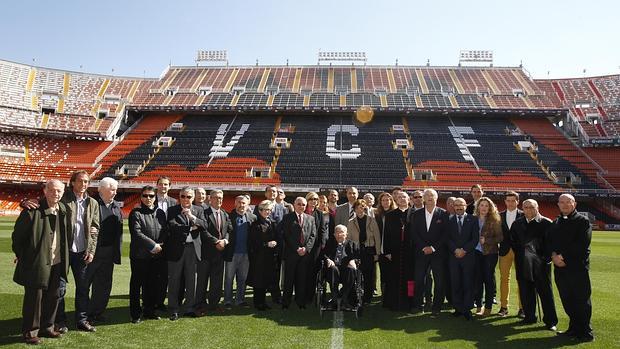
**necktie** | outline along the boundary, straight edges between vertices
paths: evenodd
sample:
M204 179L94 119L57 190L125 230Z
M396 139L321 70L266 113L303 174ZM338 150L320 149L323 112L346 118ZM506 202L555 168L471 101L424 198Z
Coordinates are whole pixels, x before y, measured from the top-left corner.
M352 219L354 216L354 211L352 207L350 207L349 219Z
M299 214L298 216L298 220L300 227L300 244L304 245L305 239L304 240L303 227L303 221L302 214Z
M462 216L458 216L457 218L458 224L458 231L460 235L462 228Z
M216 224L220 239L222 238L221 227L221 219L220 212L219 210L215 212Z

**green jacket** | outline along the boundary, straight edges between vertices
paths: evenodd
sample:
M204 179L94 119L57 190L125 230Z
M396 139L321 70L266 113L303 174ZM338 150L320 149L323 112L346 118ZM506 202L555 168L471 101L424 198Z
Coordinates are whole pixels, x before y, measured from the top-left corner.
M85 211L84 228L84 232L87 240L85 245L87 253L94 255L96 250L98 234L100 227L100 219L99 204L96 199L89 196L86 197L87 206ZM76 197L71 188L67 188L61 200L67 207L68 216L69 216L71 236L75 236L75 232L73 232L76 220L77 208L77 204ZM91 226L97 228L97 233L91 233L90 231Z
M12 236L12 249L18 259L13 279L17 283L26 287L41 288L47 288L52 265L51 255L52 237L53 228L50 224L50 214L46 214L45 210L49 208L46 200L41 200L39 208L22 211L15 224ZM63 203L59 203L59 208L57 216L59 220L59 231L57 231L57 242L60 246L60 253L62 269L62 275L66 280L69 264L69 246L72 242L71 230L69 228L69 222L67 208Z

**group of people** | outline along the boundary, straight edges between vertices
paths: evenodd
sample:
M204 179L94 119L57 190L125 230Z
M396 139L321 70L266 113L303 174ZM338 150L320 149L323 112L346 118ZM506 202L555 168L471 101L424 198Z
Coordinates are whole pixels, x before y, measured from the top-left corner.
M370 303L379 283L384 308L411 312L429 312L436 317L447 304L454 308L453 315L471 320L473 307L479 317L490 316L496 297L495 267L500 264L500 316L508 315L509 277L514 263L519 289L519 314L524 323L536 323L536 300L540 297L546 328L556 331L557 319L551 283L551 263L555 266L555 280L564 308L570 319L568 329L557 334L592 341L589 260L591 229L588 219L577 213L575 199L569 194L560 195L558 202L560 215L554 222L539 214L537 201L526 199L519 210L519 193L508 191L503 199L507 210L500 213L494 203L477 184L470 189L474 200L468 205L464 198L447 198L445 210L437 205L438 195L434 189L418 190L410 194L398 188L378 195L368 193L361 198L355 186L346 189L347 202L338 206L339 192L335 190L296 197L291 204L286 202L283 190L275 185L266 186L263 200L253 207L249 193L234 197L234 209L227 213L222 207L224 193L220 190L183 187L176 200L168 195L171 185L169 177L159 177L156 186L144 186L140 192L140 203L129 214L131 280L129 293L131 322L139 323L145 319L159 319L163 311L172 322L182 316L199 317L220 310L223 292L223 307L248 306L244 295L248 285L253 288L253 305L259 312L270 309L266 296L285 310L294 302L302 310L315 298L317 273L326 272L333 299L339 298L349 306L356 274L363 274L363 303ZM64 301L68 271L72 270L75 281L76 329L96 332L95 323L106 321L104 314L111 291L114 264L120 264L123 224L120 206L114 199L118 185L113 178L103 178L99 183L99 198L91 198L86 190L90 179L85 171L72 174L67 191L60 180L47 181L41 200L24 200L12 237L16 263L14 280L25 287L22 331L26 343L39 344L42 337L57 338L67 331Z

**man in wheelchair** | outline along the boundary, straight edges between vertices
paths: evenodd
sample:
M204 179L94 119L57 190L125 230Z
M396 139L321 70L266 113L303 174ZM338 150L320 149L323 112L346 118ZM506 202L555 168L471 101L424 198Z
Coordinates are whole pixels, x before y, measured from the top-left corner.
M338 300L341 300L340 308L347 310L351 309L360 305L361 300L359 292L363 286L360 281L361 276L359 268L360 254L359 244L351 240L347 239L347 227L344 225L337 225L334 230L335 239L329 240L323 252L323 268L322 272L327 282L329 282L331 291L331 299L327 305L329 308L338 309ZM338 287L342 284L342 288Z

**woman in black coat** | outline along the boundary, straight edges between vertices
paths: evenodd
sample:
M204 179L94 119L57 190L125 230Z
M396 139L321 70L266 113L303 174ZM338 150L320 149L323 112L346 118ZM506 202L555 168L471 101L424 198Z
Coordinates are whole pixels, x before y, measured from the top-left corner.
M256 309L261 310L271 309L266 303L265 299L266 289L272 289L278 282L277 278L276 265L277 249L278 243L277 238L276 223L271 221L269 216L273 207L273 201L265 200L258 205L258 219L251 224L248 239L249 272L248 273L247 284L253 287L254 293L254 305Z

